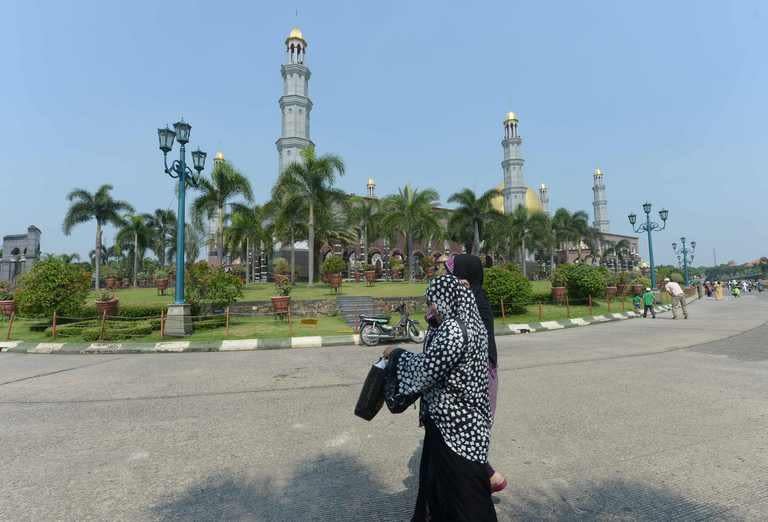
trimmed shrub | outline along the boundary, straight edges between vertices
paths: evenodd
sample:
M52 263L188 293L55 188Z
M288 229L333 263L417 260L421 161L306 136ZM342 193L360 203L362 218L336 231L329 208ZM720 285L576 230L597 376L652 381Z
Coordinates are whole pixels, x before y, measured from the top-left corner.
M322 274L330 274L339 273L343 272L346 268L346 264L342 257L335 255L331 255L322 263L321 270Z
M67 264L59 258L50 258L37 262L30 271L22 276L20 285L21 289L17 292L16 299L17 306L22 314L41 317L50 317L55 310L60 314L70 314L77 311L85 302L90 291L91 279L90 273L78 265Z
M515 265L506 265L501 267L493 267L486 270L484 274L484 289L491 304L500 307L502 300L504 303L505 311L511 314L521 314L526 312L526 305L530 303L533 296L532 284L520 271Z
M680 284L684 284L684 279L683 275L677 272L675 272L671 274L670 273L669 277L671 281L676 282Z
M237 275L225 272L222 268L212 268L205 262L199 262L194 264L186 271L186 297L188 302L194 306L205 302L216 308L223 308L235 302L242 294L243 282Z
M607 270L603 267L597 267L584 264L565 264L558 267L553 277L553 287L556 281L566 283L558 286L566 286L570 298L578 300L585 299L589 296L595 297L604 295L607 284Z
M278 257L274 259L272 267L273 273L277 274L284 275L288 274L290 270L289 262L284 258Z

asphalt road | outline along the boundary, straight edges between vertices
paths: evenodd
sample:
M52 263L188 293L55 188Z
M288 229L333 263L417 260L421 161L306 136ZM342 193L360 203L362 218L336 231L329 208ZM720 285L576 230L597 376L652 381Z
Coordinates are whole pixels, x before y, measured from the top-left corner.
M87 356L0 354L0 520L408 520L413 505L421 434L413 409L397 417L384 411L369 424L351 415L362 380L379 349L336 347L235 353L207 353ZM499 338L501 377L500 396L492 447L492 463L509 477L510 487L498 497L497 510L500 520L767 520L768 511L768 298L749 296L736 300L698 302L690 306L691 320L672 321L668 312L655 320L633 320L554 332Z

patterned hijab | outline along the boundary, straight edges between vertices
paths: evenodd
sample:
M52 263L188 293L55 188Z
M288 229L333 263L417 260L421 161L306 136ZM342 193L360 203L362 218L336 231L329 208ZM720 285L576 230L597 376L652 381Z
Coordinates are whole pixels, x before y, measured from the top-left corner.
M461 284L457 278L451 274L446 274L432 280L426 292L426 300L427 304L435 304L437 308L444 320L453 318L461 320L466 324L473 318L480 319L474 296L472 292Z

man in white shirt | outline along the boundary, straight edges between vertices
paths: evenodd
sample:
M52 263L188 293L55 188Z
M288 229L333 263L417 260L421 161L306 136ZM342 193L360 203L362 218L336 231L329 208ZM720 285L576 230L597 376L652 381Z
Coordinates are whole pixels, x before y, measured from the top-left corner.
M672 310L674 319L679 319L679 308L682 308L683 314L685 319L688 319L687 305L684 292L677 282L673 282L668 278L664 278L665 286L665 291L672 297Z

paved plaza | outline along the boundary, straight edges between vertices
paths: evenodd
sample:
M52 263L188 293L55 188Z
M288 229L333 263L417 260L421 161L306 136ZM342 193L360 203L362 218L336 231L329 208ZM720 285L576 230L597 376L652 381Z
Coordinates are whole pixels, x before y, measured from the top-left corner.
M0 466L2 481L1 520L408 520L414 501L421 434L413 409L397 417L384 411L369 424L351 415L366 369L381 350L353 346L248 352L127 355L0 355ZM501 377L499 408L492 444L492 463L510 479L510 486L497 500L500 520L768 520L768 297L747 296L737 300L694 302L690 321L672 321L670 314L576 329L499 338Z

